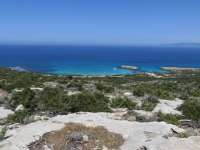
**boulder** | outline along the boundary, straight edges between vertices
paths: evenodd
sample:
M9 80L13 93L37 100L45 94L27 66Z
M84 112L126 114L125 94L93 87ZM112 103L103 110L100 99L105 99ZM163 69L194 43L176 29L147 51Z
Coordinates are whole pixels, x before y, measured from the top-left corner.
M136 121L136 113L133 111L128 111L127 113L122 116L122 120L135 121Z
M9 114L10 115L15 113L11 110L7 109L3 107L0 107L0 120L3 119L7 118Z
M141 122L145 122L156 121L157 119L157 115L151 112L146 111L142 110L134 110L136 118L137 121Z

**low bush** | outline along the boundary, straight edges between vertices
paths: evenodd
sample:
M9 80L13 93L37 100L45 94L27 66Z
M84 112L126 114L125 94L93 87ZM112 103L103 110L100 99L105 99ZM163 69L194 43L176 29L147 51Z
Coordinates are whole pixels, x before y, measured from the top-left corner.
M159 89L157 89L153 92L154 94L155 95L160 98L163 99L173 99L174 98L169 90L161 89L157 88Z
M158 119L159 117L158 121L163 121L171 124L178 125L179 125L179 121L182 117L179 115L168 114L164 114L160 112L158 115Z
M43 111L58 112L62 112L64 111L65 103L65 94L62 88L45 88L41 93L38 98L38 103L37 105L39 110Z
M109 99L102 94L98 93L94 93L84 92L82 93L77 95L69 96L71 97L66 97L65 102L65 111L70 112L82 112L109 112L111 111L108 105L109 103Z
M44 134L39 140L32 143L28 146L30 150L40 150L44 149L44 146L49 145L51 145L52 149L55 150L98 150L108 149L111 150L119 150L121 146L124 142L122 135L110 132L108 130L101 126L93 127L87 127L81 124L71 123L65 124L65 127L60 130L57 131ZM84 141L85 137L87 138L87 142Z
M139 87L137 88L135 88L133 92L133 95L140 97L144 96L145 94L144 89L143 89Z
M98 93L83 92L80 94L69 96L66 93L62 88L56 87L58 88L44 88L44 90L35 96L34 92L29 89L25 89L23 92L15 93L14 93L13 97L10 102L11 107L14 109L19 105L22 104L26 110L29 114L32 114L37 111L49 111L47 112L66 114L69 112L77 112L81 111L86 112L107 112L111 111L109 107L109 99L102 94ZM17 113L9 118L9 119L14 121L15 122L22 122L23 118L25 114L22 112L17 112Z
M97 89L100 91L102 91L106 93L112 93L114 90L114 88L110 86L106 86L101 83L96 83L98 84L95 84Z
M13 114L8 116L7 121L9 123L19 123L24 124L25 122L24 121L26 117L30 116L30 113L26 110L22 110L24 111L18 111Z
M134 109L136 107L136 103L133 102L125 98L115 98L117 99L113 99L110 106L113 108L123 108Z
M186 118L191 119L195 121L199 121L200 119L200 99L188 99L190 100L185 100L185 101L179 108L179 110L181 110L183 114Z
M35 111L33 110L37 107L35 105L36 103L34 97L35 97L35 93L31 90L28 88L24 89L22 92L18 92L14 93L10 101L10 107L11 105L12 109L15 109L17 106L22 104L24 107L31 111Z
M145 98L143 103L141 107L141 109L145 110L146 111L152 111L159 102L157 97L153 96L147 96L149 97Z
M4 127L0 130L0 141L4 140L5 139L6 131L7 133L7 129L8 128Z

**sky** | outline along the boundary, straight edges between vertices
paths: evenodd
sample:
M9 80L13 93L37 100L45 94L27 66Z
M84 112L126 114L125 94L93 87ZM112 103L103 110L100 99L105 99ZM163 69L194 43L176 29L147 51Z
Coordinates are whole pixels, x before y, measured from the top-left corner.
M1 0L0 5L0 43L7 44L7 43L24 44L61 44L112 45L137 45L174 43L185 42L200 42L200 0Z

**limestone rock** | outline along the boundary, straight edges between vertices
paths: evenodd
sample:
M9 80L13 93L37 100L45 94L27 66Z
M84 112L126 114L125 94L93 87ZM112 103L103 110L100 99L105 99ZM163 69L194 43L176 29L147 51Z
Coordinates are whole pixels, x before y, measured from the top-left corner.
M24 106L21 104L17 106L15 110L15 112L22 111L24 110Z

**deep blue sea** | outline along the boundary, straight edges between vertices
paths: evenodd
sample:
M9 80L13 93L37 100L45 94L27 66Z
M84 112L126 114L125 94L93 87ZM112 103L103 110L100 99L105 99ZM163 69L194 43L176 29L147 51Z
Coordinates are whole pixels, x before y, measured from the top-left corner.
M21 67L27 70L32 71L57 74L62 75L103 75L126 74L131 74L137 72L162 72L159 67L166 66L193 67L200 67L200 48L193 48L157 47L143 47L103 46L38 46L33 46L5 45L0 45L0 67ZM116 68L122 65L129 65L138 66L139 70L134 72Z

